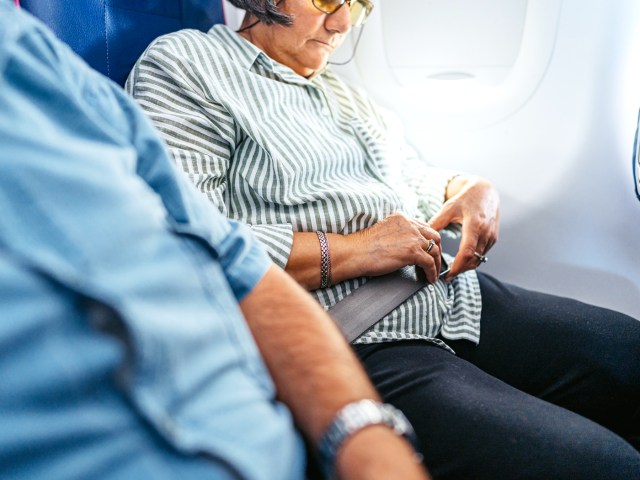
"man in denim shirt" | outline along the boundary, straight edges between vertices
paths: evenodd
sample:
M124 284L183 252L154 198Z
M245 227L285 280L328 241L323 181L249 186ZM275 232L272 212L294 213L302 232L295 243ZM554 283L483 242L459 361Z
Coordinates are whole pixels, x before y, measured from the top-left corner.
M293 420L313 443L318 441L343 406L362 399L379 399L352 354L329 319L300 288L271 262L246 228L215 213L209 203L175 172L161 142L143 115L118 87L91 70L36 21L0 0L0 478L154 478L216 478L295 479L304 477L304 449ZM344 478L426 478L408 443L386 425L375 424L354 432L340 448L335 466Z

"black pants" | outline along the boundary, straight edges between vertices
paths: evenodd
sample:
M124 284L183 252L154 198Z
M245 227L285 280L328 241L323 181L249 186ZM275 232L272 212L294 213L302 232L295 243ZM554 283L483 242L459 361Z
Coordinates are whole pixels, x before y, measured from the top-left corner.
M487 275L479 274L483 303L480 344L476 346L466 341L445 341L456 351L457 356L425 342L408 341L354 346L355 350L384 399L402 409L412 423L421 441L426 465L435 479L550 479L555 480L640 479L640 322L625 315L572 300L528 291L502 283Z

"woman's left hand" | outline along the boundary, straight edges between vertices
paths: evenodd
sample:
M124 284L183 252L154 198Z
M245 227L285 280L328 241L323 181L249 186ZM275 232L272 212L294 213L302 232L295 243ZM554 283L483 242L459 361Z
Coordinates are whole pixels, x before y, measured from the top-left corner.
M429 221L429 225L436 230L440 230L452 223L462 223L462 234L460 246L446 279L451 279L462 272L476 268L482 263L482 259L496 242L498 238L499 224L499 197L497 191L489 181L480 177L463 175L452 178L447 187L446 200L441 210Z

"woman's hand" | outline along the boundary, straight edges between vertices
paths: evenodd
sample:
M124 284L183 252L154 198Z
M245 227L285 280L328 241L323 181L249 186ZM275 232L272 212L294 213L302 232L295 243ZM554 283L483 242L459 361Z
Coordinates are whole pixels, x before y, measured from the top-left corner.
M437 281L440 268L441 251L440 246L440 236L437 231L424 222L410 218L400 213L394 213L372 226L345 237L351 244L352 257L348 260L353 268L359 268L359 275L373 276L382 275L399 269L408 265L416 265L423 269L429 282L433 283Z
M349 235L327 234L330 254L331 277L334 284L345 280L362 276L377 276L392 272L409 265L416 265L424 270L427 280L431 283L437 282L441 261L440 234L428 224L395 212L372 226ZM310 290L317 289L320 285L321 252L317 235L313 232L295 232L293 238L292 249L285 270L304 287Z
M460 246L450 270L446 278L450 279L461 273L478 267L481 262L480 256L485 255L498 240L499 224L499 199L497 191L490 182L480 177L470 176L459 176L453 178L447 187L446 200L441 210L429 221L429 225L436 230L440 230L452 223L462 223L462 236Z

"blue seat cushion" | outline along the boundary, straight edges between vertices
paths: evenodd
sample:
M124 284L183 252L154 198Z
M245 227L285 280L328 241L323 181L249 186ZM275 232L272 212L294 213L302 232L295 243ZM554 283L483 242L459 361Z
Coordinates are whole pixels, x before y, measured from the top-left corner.
M94 68L123 86L133 65L144 50L154 39L161 35L184 28L193 28L206 31L214 24L225 22L221 0L26 0L21 0L22 7L43 21L65 42Z

